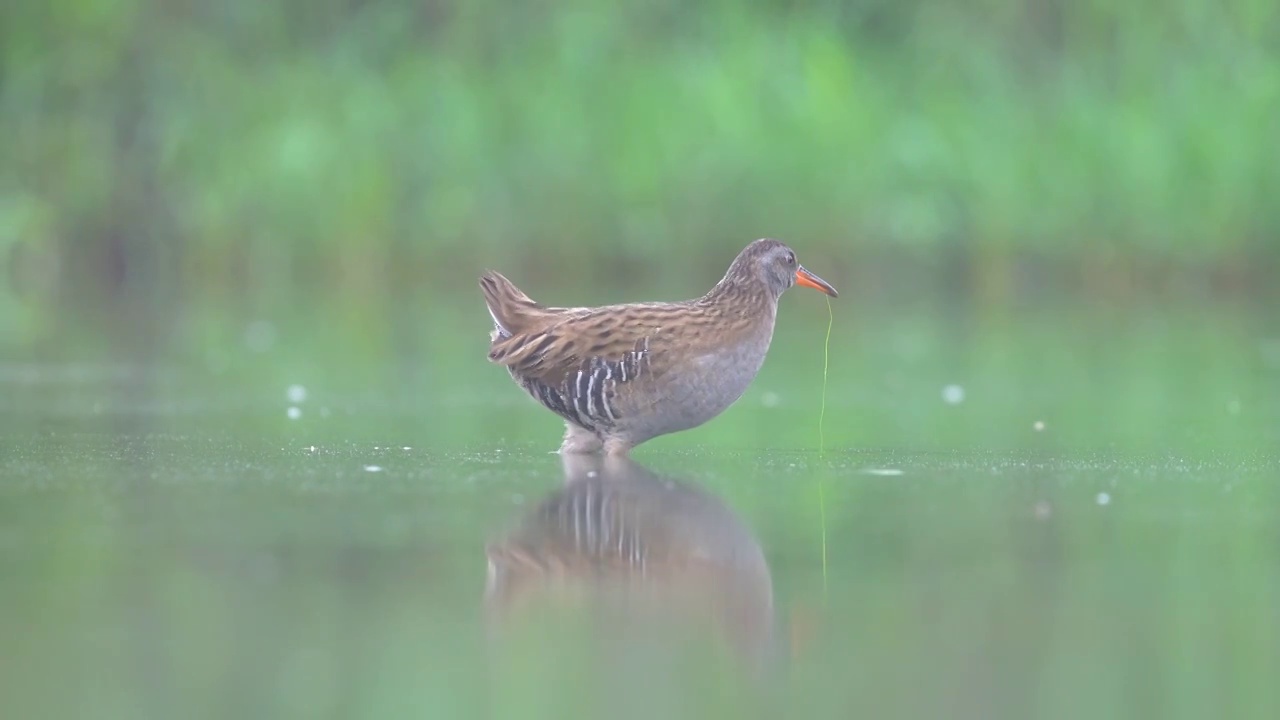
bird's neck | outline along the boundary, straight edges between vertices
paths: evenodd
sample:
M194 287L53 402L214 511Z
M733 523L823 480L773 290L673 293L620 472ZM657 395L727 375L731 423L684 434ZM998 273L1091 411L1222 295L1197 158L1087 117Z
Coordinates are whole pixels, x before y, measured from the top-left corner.
M776 315L777 299L763 283L726 277L699 301L707 314L717 317L725 334L752 337L771 335Z
M737 275L729 273L701 299L705 304L719 306L735 306L743 310L761 313L765 310L776 307L777 298L765 283L751 276Z

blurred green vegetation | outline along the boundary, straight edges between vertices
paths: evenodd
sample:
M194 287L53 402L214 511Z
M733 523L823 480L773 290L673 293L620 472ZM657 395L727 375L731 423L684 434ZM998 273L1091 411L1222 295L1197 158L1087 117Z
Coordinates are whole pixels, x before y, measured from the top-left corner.
M644 4L351 1L184 3L23 0L0 7L0 198L0 253L10 279L0 294L0 346L12 361L109 360L194 369L198 380L262 405L266 424L285 422L275 398L295 381L396 414L446 406L462 414L434 431L445 446L499 431L540 444L555 425L482 359L488 323L473 282L481 266L499 266L536 298L562 304L687 297L707 288L745 241L767 234L790 239L807 265L837 285L828 435L836 445L1019 446L1031 421L1045 418L1070 445L1122 440L1136 447L1251 442L1274 425L1275 405L1254 400L1274 375L1280 286L1280 180L1280 6L1258 0L1106 3L948 1ZM752 420L769 392L787 423L726 421L672 442L812 444L822 305L799 292L785 299L777 349L737 415ZM955 381L977 393L970 412L939 413L938 389ZM73 414L140 404L124 389L120 398L78 404L64 395L11 407L70 402ZM160 398L209 395L155 382L146 389Z
M839 280L902 265L940 266L968 290L1007 300L1028 263L1083 291L1173 286L1182 271L1217 289L1267 290L1280 263L1280 145L1275 138L1280 95L1280 6L1266 0L1093 2L978 0L643 3L341 0L200 3L141 0L19 0L0 9L0 250L12 281L0 304L8 343L32 341L56 324L41 308L93 309L102 298L234 308L332 294L348 305L386 308L400 287L425 284L442 296L468 289L479 266L496 264L523 277L570 276L582 287L629 282L701 288L747 240L766 235L788 238Z
M579 696L520 686L521 672L487 678L476 613L484 569L481 529L562 482L552 457L562 426L483 359L489 324L474 283L481 267L499 267L536 298L563 305L686 297L705 290L749 239L781 236L836 287L823 456L815 458L826 311L818 294L788 294L768 363L740 402L706 426L645 444L636 457L721 493L762 534L786 626L809 612L815 640L796 655L784 705L844 717L852 709L1055 717L1117 714L1201 718L1222 707L1273 717L1276 667L1275 473L1280 434L1280 5L1264 0L727 2L279 0L9 0L0 6L0 419L10 445L0 456L1 637L15 638L16 672L0 673L0 696L19 709L54 707L71 716L243 715L265 705L288 717L358 708L460 716L484 707L558 718ZM573 670L600 668L566 643L558 663L536 648L525 658L547 676L611 699L611 687L583 684ZM824 522L832 556L830 595L817 563ZM724 696L724 715L738 717L743 696ZM963 402L944 401L946 385L964 388Z

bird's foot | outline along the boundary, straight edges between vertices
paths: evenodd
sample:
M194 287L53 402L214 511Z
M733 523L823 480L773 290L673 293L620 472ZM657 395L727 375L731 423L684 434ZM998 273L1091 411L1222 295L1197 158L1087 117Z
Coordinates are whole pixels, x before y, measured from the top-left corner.
M603 447L604 451L609 457L618 458L628 458L630 449L632 448L632 444L623 440L616 438L609 438L603 442Z
M601 439L594 433L581 427L566 422L566 430L562 444L559 450L559 454L584 454L599 453L603 446Z

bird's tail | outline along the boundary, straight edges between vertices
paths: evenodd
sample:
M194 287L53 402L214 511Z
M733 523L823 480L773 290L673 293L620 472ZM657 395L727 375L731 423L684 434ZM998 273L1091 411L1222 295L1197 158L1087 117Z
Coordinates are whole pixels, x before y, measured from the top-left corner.
M492 340L509 337L524 331L540 316L538 311L543 310L542 306L531 299L509 280L496 271L486 271L480 278L480 285L487 307L495 325Z

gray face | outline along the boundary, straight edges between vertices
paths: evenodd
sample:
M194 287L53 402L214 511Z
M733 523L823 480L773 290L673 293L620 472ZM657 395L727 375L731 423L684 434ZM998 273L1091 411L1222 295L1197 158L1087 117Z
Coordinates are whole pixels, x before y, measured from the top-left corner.
M788 247L780 242L766 250L758 260L760 272L775 295L780 295L795 284L798 265L795 253Z
M755 241L740 253L726 274L726 280L735 278L740 282L762 285L776 298L797 283L824 293L832 297L838 296L834 288L817 276L800 266L793 250L781 241L766 238Z

